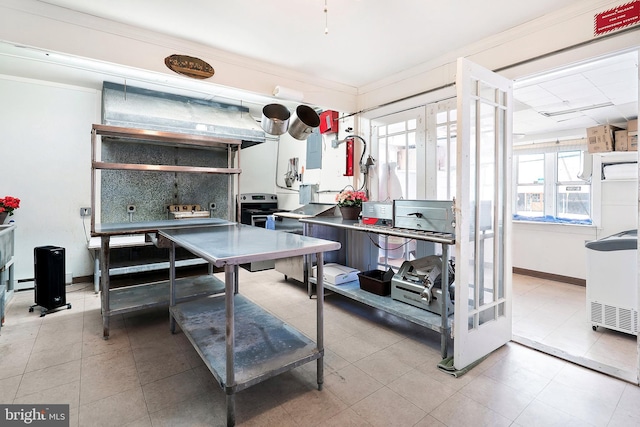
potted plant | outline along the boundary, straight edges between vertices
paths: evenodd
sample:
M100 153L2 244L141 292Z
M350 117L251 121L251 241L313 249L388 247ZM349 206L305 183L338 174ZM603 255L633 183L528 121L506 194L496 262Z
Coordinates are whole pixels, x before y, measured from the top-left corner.
M336 201L341 212L343 219L348 220L357 220L362 208L362 203L367 201L368 199L365 192L356 190L347 190L345 189L336 195Z
M19 208L20 204L20 199L10 196L5 196L4 198L0 198L0 224L4 223L7 217L13 215L13 211L18 208Z

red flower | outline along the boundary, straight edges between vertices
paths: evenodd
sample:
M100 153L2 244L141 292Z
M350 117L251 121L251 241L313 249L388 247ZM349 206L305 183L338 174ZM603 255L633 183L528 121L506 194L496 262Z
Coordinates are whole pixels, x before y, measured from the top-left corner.
M9 216L13 215L14 210L20 207L20 199L11 196L7 196L0 199L0 213L8 212Z
M368 201L368 199L363 191L346 190L337 194L335 199L339 206L343 207L352 206L361 206L363 201L364 202Z

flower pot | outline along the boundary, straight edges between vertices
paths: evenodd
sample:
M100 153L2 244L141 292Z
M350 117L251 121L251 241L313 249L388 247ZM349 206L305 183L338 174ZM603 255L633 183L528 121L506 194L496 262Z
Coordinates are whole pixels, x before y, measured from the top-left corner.
M1 212L0 215L0 224L4 224L7 218L9 213L7 212Z
M341 206L340 209L341 214L344 220L357 220L360 214L362 208L358 206Z

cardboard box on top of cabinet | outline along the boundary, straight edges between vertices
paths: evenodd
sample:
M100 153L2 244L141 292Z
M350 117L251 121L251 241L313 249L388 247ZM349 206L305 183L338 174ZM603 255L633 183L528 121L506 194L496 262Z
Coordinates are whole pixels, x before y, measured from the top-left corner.
M637 127L637 119L627 122L627 130L621 130L615 131L615 151L637 151L638 136Z
M614 150L614 132L621 129L612 125L601 125L599 126L587 128L587 134L588 152L590 153L609 152Z
M628 133L627 140L627 151L638 151L638 119L628 121L627 128Z
M615 131L615 151L628 151L628 145L629 140L628 135L628 131L626 130L618 130L620 131Z
M627 151L638 151L638 131L636 130L634 131L628 131L627 142Z

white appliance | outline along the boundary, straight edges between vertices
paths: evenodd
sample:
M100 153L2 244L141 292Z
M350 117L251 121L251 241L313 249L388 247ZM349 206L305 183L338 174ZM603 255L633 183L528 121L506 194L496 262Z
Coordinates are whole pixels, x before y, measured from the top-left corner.
M359 280L358 276L359 270L334 263L324 264L323 274L325 283L336 285ZM314 266L312 274L314 278L317 276L317 266Z
M585 243L587 263L586 290L587 316L594 330L599 326L626 333L637 335L638 331L638 318L637 295L638 278L637 269L637 230L630 230L590 242Z

